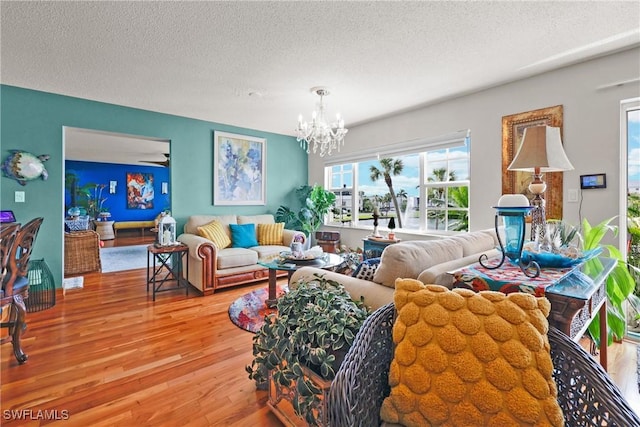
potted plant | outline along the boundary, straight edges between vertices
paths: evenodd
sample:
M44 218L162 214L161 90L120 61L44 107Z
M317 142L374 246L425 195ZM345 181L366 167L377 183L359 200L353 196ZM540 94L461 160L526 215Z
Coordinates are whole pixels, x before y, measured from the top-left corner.
M394 217L390 217L388 223L388 230L389 228L388 239L391 240L395 240L395 236L394 229L396 228L395 221Z
M322 275L309 282L299 282L296 287L281 297L277 303L277 312L265 316L265 324L255 335L253 341L253 360L251 365L246 367L250 379L255 380L259 386L271 379L270 387L277 387L278 393L290 399L295 413L310 425L318 425L318 419L326 415L322 408L321 390L313 379L316 376L329 381L333 379L356 334L369 314L362 301L353 301L342 285L335 281L325 279Z
M330 211L335 202L336 197L334 193L316 184L313 186L304 185L296 189L296 193L302 206L297 213L292 209L283 205L279 207L275 215L276 221L285 223L285 228L303 231L310 238L322 225L324 220L324 216Z
M619 250L613 245L602 244L601 241L608 232L612 232L617 237L618 227L610 224L614 217L600 223L593 227L584 218L582 230L583 250L591 250L601 247L607 251L609 257L617 260L617 264L607 278L606 286L607 300L607 320L608 332L607 343L611 344L614 340L620 340L624 337L626 329L626 321L624 309L625 301L632 296L637 284L630 273L630 269L637 271L637 268L627 264ZM600 347L600 319L598 314L589 326L589 332L595 343ZM594 264L600 262L597 258L586 262L585 268L597 268Z

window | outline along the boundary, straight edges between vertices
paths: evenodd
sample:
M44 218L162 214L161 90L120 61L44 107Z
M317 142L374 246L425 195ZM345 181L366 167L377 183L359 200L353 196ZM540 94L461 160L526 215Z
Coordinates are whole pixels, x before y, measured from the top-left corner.
M357 159L331 159L325 170L325 178L329 189L336 194L336 202L327 224L347 226L374 226L373 214L376 207L379 214L378 227L386 232L390 217L394 219L396 227L405 231L467 231L469 220L469 147L468 130L441 137L395 145L387 152L367 152L359 154ZM387 178L389 177L393 192L389 187Z

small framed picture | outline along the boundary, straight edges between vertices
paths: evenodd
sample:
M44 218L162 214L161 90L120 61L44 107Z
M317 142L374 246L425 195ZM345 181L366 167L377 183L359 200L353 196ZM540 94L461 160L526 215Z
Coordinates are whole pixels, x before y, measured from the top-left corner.
M161 185L161 194L168 194L168 182L162 182Z
M109 193L111 194L115 194L116 192L117 181L113 180L109 182Z

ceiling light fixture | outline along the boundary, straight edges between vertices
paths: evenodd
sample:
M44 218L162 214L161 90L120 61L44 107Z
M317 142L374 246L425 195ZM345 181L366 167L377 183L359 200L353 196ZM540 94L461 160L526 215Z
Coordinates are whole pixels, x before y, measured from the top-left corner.
M320 156L331 155L334 150L340 151L340 146L344 144L344 137L348 130L344 126L344 122L339 113L336 116L336 122L328 123L325 121L324 112L323 97L331 94L326 87L313 87L310 91L320 96L320 101L317 112L312 112L312 119L310 124L303 120L302 115L299 115L296 131L296 137L302 149L306 150L307 154L310 154L311 145L314 155L319 151Z

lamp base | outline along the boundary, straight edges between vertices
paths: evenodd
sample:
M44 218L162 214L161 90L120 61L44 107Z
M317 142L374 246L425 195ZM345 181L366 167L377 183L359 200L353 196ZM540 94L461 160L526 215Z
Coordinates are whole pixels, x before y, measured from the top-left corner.
M542 195L546 189L546 184L542 179L542 175L537 167L533 175L533 179L528 188L529 190L534 196L533 200L531 200L530 205L534 207L531 213L532 218L531 227L531 240L537 240L535 239L543 240L546 233L546 218L545 201Z
M531 227L531 240L540 241L544 240L546 233L546 219L545 200L538 193L531 202L531 206L533 207L531 214L532 218Z

